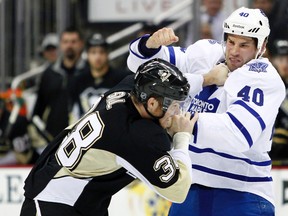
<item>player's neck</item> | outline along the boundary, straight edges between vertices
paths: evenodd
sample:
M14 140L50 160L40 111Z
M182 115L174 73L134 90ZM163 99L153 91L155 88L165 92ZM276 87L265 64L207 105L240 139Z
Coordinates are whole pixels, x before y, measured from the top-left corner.
M142 118L151 119L151 116L147 113L145 108L142 103L137 102L135 98L132 96L131 97L132 103L133 103L138 112L141 116Z

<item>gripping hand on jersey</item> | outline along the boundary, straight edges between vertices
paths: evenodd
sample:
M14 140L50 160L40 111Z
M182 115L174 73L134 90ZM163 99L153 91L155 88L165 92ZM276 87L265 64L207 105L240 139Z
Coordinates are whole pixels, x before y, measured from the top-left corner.
M172 28L162 28L152 34L152 36L150 36L146 43L146 47L156 49L163 45L166 46L167 46L173 43L178 42L179 39L178 36L176 36Z
M215 66L207 73L203 75L204 79L203 86L214 85L223 86L228 76L229 69L228 68L225 64L222 63Z

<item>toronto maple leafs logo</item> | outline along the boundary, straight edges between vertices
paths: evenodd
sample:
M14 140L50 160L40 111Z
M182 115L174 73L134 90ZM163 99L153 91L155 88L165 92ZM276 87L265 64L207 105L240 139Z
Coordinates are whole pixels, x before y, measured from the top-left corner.
M268 64L266 63L261 62L257 62L255 63L247 64L249 67L249 71L260 72L267 72L266 69L268 66Z
M213 85L209 86L203 87L203 90L197 95L192 99L190 106L188 110L189 112L193 114L196 112L200 113L205 112L210 112L215 113L219 106L220 102L220 100L214 95L213 97L213 95L218 89L219 88L215 85Z

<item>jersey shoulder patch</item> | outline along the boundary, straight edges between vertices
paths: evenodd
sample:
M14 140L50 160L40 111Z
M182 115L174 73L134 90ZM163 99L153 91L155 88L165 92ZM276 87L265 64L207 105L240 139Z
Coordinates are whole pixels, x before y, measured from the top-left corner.
M267 70L266 70L268 66L268 64L263 62L255 62L253 63L247 64L249 67L249 69L247 70L257 72L259 73L262 72L267 72Z

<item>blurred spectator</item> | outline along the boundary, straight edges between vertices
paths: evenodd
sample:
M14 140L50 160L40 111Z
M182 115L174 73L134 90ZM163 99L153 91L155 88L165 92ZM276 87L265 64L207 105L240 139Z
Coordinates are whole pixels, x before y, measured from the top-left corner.
M207 23L202 23L200 27L200 39L205 39L214 38L212 34L211 25Z
M275 40L283 39L287 39L288 37L288 1L286 0L253 0L252 3L252 7L262 9L265 14L266 14L269 20L270 28L271 32L270 32L268 44L267 43L267 48L269 52L273 52L272 48L276 48L273 44Z
M286 99L283 102L279 110L279 112L275 122L275 130L274 134L273 139L272 149L270 153L272 160L286 160L286 165L288 161L288 95L286 95ZM271 52L271 61L274 65L278 71L284 82L287 89L288 85L288 40L275 40L273 44L273 52Z
M28 88L35 86L39 86L40 79L40 75L52 64L57 60L58 53L59 39L57 34L55 33L50 33L46 34L40 46L39 47L38 52L41 57L39 61L31 63L31 64L32 69L35 65L36 70L39 71L39 74L34 76L33 79L28 79L23 82L24 86L23 87L27 89Z
M199 9L201 10L200 15L201 15L200 20L200 39L208 38L209 39L214 39L218 41L221 41L223 36L222 27L223 22L226 17L226 14L223 9L223 0L202 0L202 7ZM195 42L195 40L193 37L193 31L196 31L194 30L192 25L188 25L186 40L185 44L189 45Z
M60 55L55 63L48 67L44 72L42 76L37 94L37 100L34 109L33 116L39 116L46 124L45 130L54 137L69 124L69 114L72 109L71 90L75 81L75 77L80 71L86 67L86 62L81 57L84 45L83 38L81 32L73 28L68 28L63 31L60 37Z
M275 40L273 43L273 48L271 52L270 53L272 62L278 71L284 82L287 88L288 86L288 39L286 40Z
M13 91L9 89L9 90L0 93L0 165L30 164L34 163L39 156L33 148L32 149L31 140L29 139L28 130L27 132L28 121L26 117L26 107L23 100L22 95L22 91L18 90ZM15 94L16 99L14 103L18 103L19 107L19 113L16 107L16 113L12 112L14 117L10 118L11 117L11 113L15 105L11 99L12 93Z
M114 86L126 76L133 73L125 70L119 69L114 69L109 63L109 49L108 45L106 41L101 34L96 33L91 36L87 41L86 49L87 53L87 58L89 66L88 70L84 69L77 77L74 87L73 96L75 101L73 108L73 112L74 120L76 120L89 110L94 103L101 95Z
M41 56L42 56L44 60L50 63L54 63L57 59L57 50L59 43L59 39L57 34L55 33L48 33L44 38L41 44L40 49L39 51Z
M268 16L270 16L272 10L274 5L274 0L253 0L252 3L252 7L254 8L258 8L262 10L263 10L264 13Z

